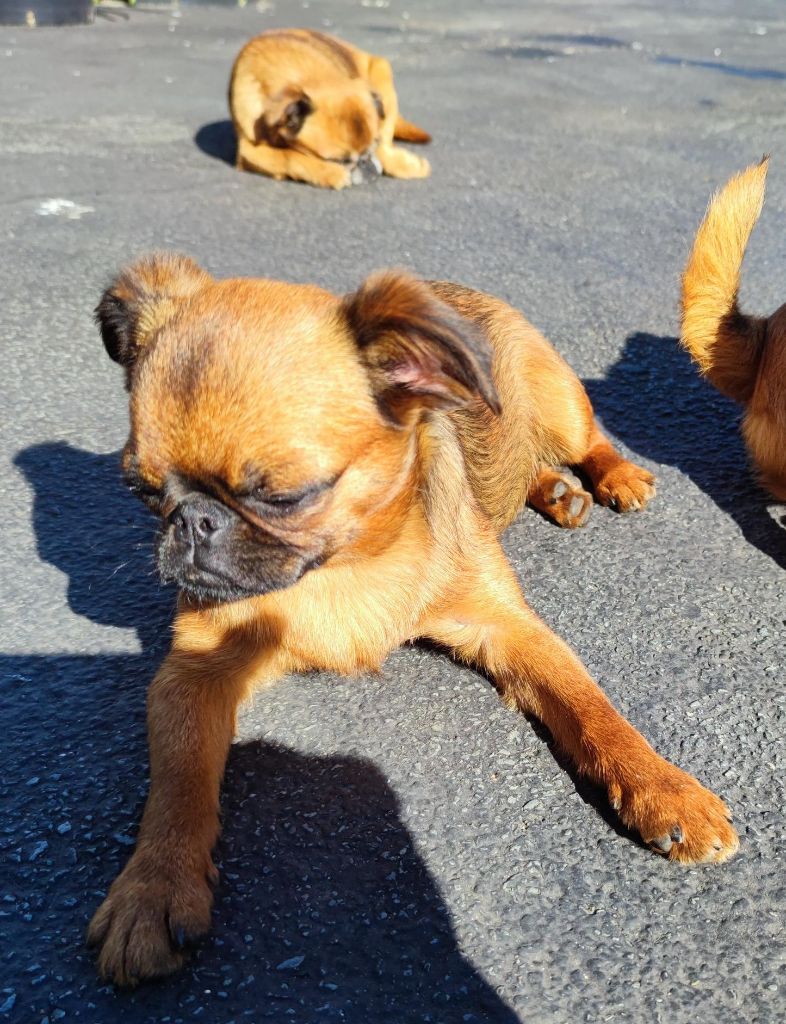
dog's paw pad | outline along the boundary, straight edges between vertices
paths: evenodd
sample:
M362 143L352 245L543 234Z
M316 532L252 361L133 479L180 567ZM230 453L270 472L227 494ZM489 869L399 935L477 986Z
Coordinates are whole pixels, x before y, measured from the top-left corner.
M572 474L566 472L555 476L542 490L542 510L559 525L569 529L581 527L589 520L593 502L591 494L584 490L579 480Z

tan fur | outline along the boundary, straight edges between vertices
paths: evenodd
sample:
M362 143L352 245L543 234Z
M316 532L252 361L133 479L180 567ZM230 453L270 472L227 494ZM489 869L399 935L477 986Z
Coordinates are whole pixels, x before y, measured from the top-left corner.
M183 475L234 509L266 536L323 559L292 586L224 604L180 599L171 651L151 686L149 705L151 788L135 852L90 924L102 975L124 985L170 971L183 962L182 940L204 933L209 923L211 850L218 833L218 794L237 706L249 693L289 672L321 669L350 674L375 669L404 641L428 636L489 673L510 705L540 717L580 772L606 789L623 822L676 861L722 861L738 847L722 801L657 754L611 705L573 653L529 609L497 538L531 491L543 501L552 463L566 461L581 467L600 499L621 508L643 506L653 492L651 475L622 459L598 430L581 384L544 338L515 311L497 299L445 282L426 284L398 271L374 276L353 294L340 299L318 288L258 280L207 281L173 310L168 297L178 291L177 281L161 284L161 296L144 299L159 327L154 339L140 337L141 352L131 355L131 432L125 456L151 488ZM277 519L258 514L242 495L249 467L261 469L278 491L330 478L335 483L304 509ZM106 322L104 311L116 312L114 285L97 310L106 342L113 342L117 321ZM165 530L174 510L165 501L161 509ZM156 303L168 303L161 325Z
M723 393L746 406L741 430L762 483L778 500L786 501L786 304L767 319L741 313L738 307L740 270L748 240L763 206L768 160L764 160L733 177L713 198L698 232L682 279L682 342L703 373Z
M401 117L389 61L366 53L335 37L304 29L275 29L263 33L245 45L235 61L229 85L229 105L238 140L237 167L279 178L290 178L340 190L352 183L352 168L364 154L374 154L387 175L406 178L426 177L430 172L428 161L392 144L395 138L421 143L430 142L429 134ZM296 131L287 128L286 112L301 100L310 110Z

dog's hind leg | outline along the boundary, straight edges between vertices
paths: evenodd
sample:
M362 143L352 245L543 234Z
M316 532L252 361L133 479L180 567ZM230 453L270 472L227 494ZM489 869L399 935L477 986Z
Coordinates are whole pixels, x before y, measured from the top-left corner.
M426 159L393 144L397 124L409 125L400 118L391 65L386 59L379 57L370 57L366 74L370 84L380 97L384 111L379 143L376 154L386 175L401 178L424 178L430 175L430 164ZM418 141L428 141L429 135L422 131ZM415 131L421 131L413 126L409 126Z
M591 482L596 500L601 504L623 512L642 509L656 495L655 480L653 474L629 461L619 454L594 421L587 451L575 465Z
M529 490L527 497L527 503L564 528L575 528L585 525L589 519L592 507L592 495L585 490L579 480L567 470L553 468L544 465Z
M643 509L656 494L655 477L647 470L624 458L613 446L593 419L587 443L567 446L566 451L557 453L557 465L567 465L573 467L589 482L596 501L602 505L624 512ZM545 473L541 472L530 489L527 501L563 526L583 525L589 516L578 510L576 499L587 492L571 487L570 476L553 469ZM573 522L570 513L553 514L553 498L563 502L567 500L573 508L579 511L580 522ZM544 486L548 502L547 507L541 507ZM553 477L566 482L568 486L564 491Z
M571 466L589 482L596 500L603 505L614 508L621 512L643 508L655 494L655 478L650 472L629 461L617 452L602 432L595 420L591 404L582 384L567 364L554 352L553 357L540 362L537 375L530 376L536 385L532 394L540 423L544 445L544 459L552 466ZM552 498L564 498L567 490L558 495L548 489L555 482L541 473L530 489L527 501L562 525L581 525L587 517L577 524L553 514ZM545 492L546 508L542 507Z

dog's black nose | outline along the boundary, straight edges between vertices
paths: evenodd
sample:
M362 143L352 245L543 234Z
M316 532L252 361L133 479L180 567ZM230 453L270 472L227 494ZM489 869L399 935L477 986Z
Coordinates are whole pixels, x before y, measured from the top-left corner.
M199 497L185 500L170 514L169 521L177 540L184 545L194 548L214 543L228 526L231 520L228 510L220 503L211 499Z
M367 153L362 154L354 168L351 175L353 184L357 184L366 183L375 180L379 177L382 172L382 168L378 158L370 151L365 152Z

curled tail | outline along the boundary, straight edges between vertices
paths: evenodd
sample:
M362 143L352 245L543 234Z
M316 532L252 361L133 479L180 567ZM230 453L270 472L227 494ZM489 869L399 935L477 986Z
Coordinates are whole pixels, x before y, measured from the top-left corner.
M427 132L399 115L396 120L394 132L394 139L416 143L429 143L431 140L431 135Z
M768 162L766 156L759 164L751 166L734 177L712 198L704 219L698 230L682 279L681 342L702 371L721 392L744 403L752 393L764 340L767 320L742 314L737 305L741 266L748 240L762 210Z

